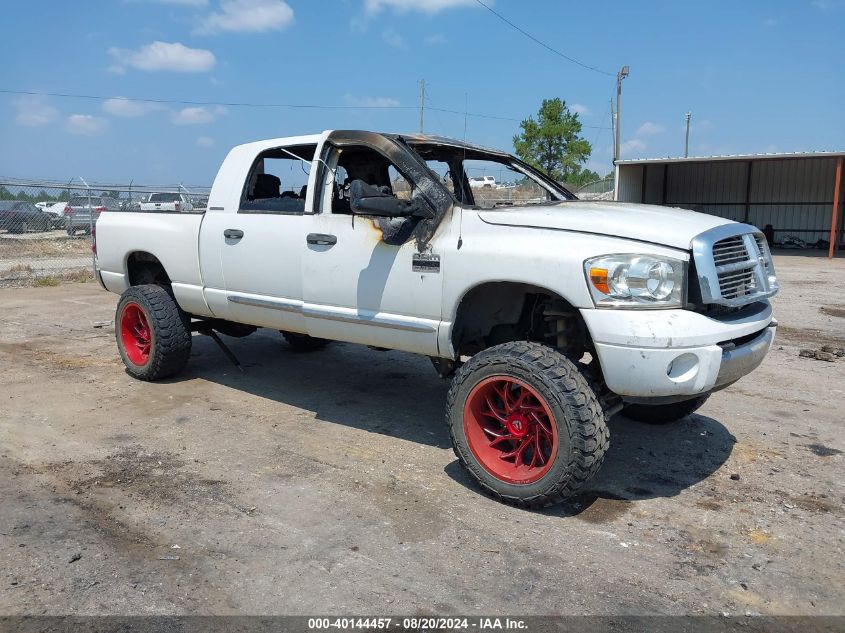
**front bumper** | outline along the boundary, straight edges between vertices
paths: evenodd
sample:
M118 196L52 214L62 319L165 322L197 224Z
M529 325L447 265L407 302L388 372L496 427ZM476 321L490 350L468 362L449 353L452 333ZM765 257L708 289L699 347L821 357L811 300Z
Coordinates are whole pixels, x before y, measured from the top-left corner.
M641 398L671 397L702 394L727 386L752 371L761 364L773 343L776 326L769 303L760 303L720 320L686 310L641 311L611 310L581 310L593 340L606 383L611 391L620 395Z

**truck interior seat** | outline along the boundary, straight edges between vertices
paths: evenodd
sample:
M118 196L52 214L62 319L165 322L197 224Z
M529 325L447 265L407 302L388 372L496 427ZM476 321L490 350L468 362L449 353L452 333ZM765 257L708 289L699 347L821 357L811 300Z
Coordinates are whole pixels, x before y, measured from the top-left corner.
M256 174L255 184L252 199L269 198L276 198L280 197L280 192L281 181L277 176L270 174Z

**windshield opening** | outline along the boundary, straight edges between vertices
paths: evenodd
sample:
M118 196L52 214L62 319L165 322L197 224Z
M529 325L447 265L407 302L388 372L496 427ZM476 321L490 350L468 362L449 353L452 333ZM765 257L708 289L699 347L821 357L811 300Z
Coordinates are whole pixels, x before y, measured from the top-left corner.
M513 156L458 146L430 143L412 143L411 147L427 165L458 202L470 206L489 209L499 207L553 203L576 198L567 189Z

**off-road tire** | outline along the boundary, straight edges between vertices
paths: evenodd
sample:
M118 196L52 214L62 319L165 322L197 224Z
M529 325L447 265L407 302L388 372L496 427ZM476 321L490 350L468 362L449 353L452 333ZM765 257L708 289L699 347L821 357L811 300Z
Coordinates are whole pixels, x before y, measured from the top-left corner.
M183 369L187 363L191 352L192 338L190 327L190 318L178 305L170 292L162 286L148 284L130 287L122 294L116 310L115 323L115 332L118 349L127 371L132 376L143 381L153 381L174 375ZM127 355L121 335L121 320L124 310L128 304L134 304L140 307L148 323L151 334L151 342L148 360L142 365L135 364Z
M627 405L622 412L625 417L637 421L650 424L659 425L673 423L690 415L699 409L709 398L710 394L705 394L691 399L673 403L657 405L635 404Z
M498 500L523 508L536 509L553 505L575 495L599 470L609 445L609 433L606 416L596 395L574 363L553 349L538 343L518 341L494 346L475 355L456 372L447 397L446 416L454 451L460 463L485 491ZM545 399L551 410L558 437L558 450L551 467L539 480L525 484L513 484L496 477L483 467L471 450L464 427L464 410L467 399L476 385L493 376L513 377L526 383Z
M281 331L281 333L285 340L295 352L305 352L318 350L327 346L330 342L329 340L310 336L305 334Z

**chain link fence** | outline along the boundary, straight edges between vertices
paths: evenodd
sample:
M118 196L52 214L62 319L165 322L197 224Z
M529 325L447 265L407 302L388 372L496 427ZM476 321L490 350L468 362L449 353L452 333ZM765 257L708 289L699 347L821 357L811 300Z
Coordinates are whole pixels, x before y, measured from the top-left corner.
M54 285L63 281L93 281L92 231L100 214L116 211L161 211L202 212L206 207L210 188L205 186L146 186L88 182L78 179L63 183L56 182L0 179L0 286L25 285ZM472 192L482 206L510 202L543 201L545 192L533 182L474 187ZM613 199L613 177L580 187L576 192L581 199Z
M115 185L77 180L65 183L6 179L0 181L0 286L55 285L63 281L93 281L92 233L100 214L109 212L124 211L155 210L189 212L201 212L206 209L209 187Z
M577 195L579 199L586 200L614 200L615 177L611 175L599 180L574 188L570 189Z

